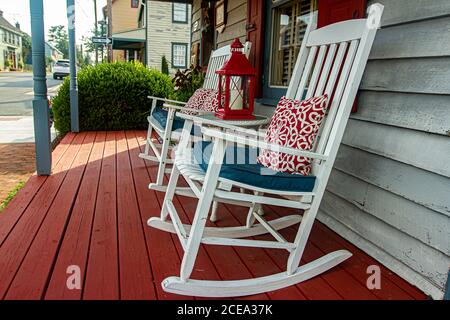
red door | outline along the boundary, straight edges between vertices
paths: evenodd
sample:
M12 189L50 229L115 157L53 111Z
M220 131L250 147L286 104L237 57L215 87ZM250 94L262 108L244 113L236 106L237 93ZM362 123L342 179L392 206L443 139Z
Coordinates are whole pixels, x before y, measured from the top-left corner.
M249 58L250 61L257 71L255 87L255 97L261 97L262 74L263 48L263 27L264 5L264 0L248 0L247 3L247 23L246 27L247 35L247 40L251 42L252 46Z
M362 18L365 16L366 4L366 0L318 0L318 26L319 28L330 24L345 20ZM353 104L352 112L357 112L357 105L355 100L354 106Z
M365 14L366 0L318 0L318 9L319 13L318 20L318 28L337 22L352 19L363 18Z

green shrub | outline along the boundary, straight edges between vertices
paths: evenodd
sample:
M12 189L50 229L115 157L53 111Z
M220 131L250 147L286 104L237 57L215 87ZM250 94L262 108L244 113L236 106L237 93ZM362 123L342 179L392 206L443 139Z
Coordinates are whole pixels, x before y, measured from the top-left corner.
M164 74L169 75L169 66L166 58L163 54L161 62L161 72Z
M192 67L183 71L178 70L174 77L172 81L173 81L175 88L173 94L169 97L172 99L186 102L193 94L197 89L202 87L204 81L205 75L202 71L200 67Z
M116 62L114 63L103 63L96 66L91 66L81 69L78 74L79 120L80 130L114 130L143 129L147 127L147 117L152 103L146 96L168 97L173 91L173 84L168 76L155 69L148 69L140 63L130 62ZM57 95L52 101L52 110L54 114L55 128L60 132L64 133L70 131L70 79L67 77L62 84Z

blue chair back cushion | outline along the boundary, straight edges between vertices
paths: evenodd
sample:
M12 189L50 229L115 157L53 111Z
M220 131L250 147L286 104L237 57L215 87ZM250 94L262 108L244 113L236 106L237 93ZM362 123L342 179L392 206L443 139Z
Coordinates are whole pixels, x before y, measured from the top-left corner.
M220 177L234 181L250 185L256 187L274 190L284 191L307 192L311 192L314 188L316 176L305 176L274 171L259 164L255 161L258 155L258 150L254 148L232 146L228 146L226 150L220 173ZM204 172L206 172L211 154L212 150L212 146L211 142L202 141L194 143L194 156L196 161Z

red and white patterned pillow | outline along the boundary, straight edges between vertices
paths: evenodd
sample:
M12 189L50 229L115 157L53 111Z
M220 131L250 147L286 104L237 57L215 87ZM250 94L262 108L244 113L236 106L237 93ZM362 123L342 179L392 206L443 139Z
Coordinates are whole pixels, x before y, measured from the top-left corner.
M301 101L282 97L278 104L266 134L264 141L282 146L294 148L307 151L312 149L327 108L328 95L324 95ZM257 159L258 163L275 171L295 174L308 175L311 171L311 163L310 159L304 157L292 155L280 152L267 150L263 149Z
M217 107L218 103L217 102L217 97L218 91L213 89L207 89L201 88L196 90L184 107L202 111L209 111L214 112ZM190 115L196 115L196 111L184 110L181 112Z
M210 89L208 89L212 91L210 93L205 99L205 101L203 106L203 110L206 111L213 112L217 111L218 107L218 90Z

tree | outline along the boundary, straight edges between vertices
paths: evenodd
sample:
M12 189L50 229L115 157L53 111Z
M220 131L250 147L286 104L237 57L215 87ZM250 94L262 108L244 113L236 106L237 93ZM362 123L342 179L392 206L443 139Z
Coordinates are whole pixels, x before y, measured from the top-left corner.
M103 35L101 31L97 29L98 30L93 29L88 37L84 37L83 35L83 41L87 52L93 53L99 45L93 43L91 38L95 36L98 37L104 36Z
M68 35L66 29L63 25L57 25L59 26L54 26L50 27L48 34L49 40L50 43L60 51L63 55L65 59L69 59L69 46Z
M23 60L25 64L32 64L32 60L31 56L32 52L31 38L28 34L24 33L22 37L22 50Z
M167 60L165 56L165 55L162 56L161 67L161 72L164 74L168 75L169 73L169 68Z

